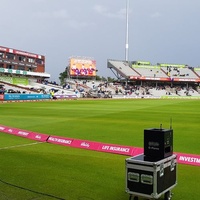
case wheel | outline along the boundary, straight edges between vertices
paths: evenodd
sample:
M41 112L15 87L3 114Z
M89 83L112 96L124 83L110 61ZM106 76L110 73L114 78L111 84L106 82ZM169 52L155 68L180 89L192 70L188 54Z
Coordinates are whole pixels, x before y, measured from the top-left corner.
M139 198L136 196L134 196L134 198L131 194L129 197L129 200L132 200L132 196L133 198L133 200L138 200Z
M165 193L164 196L164 200L171 200L172 196L170 191L169 191Z

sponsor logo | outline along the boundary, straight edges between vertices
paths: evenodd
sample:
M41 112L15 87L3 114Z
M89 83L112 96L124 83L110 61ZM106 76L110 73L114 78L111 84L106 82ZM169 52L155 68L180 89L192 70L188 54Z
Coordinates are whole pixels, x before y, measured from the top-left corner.
M90 144L85 142L82 142L80 146L86 147L89 148L90 146Z
M148 143L150 147L151 146L158 147L159 145L159 143L157 142L150 142Z
M152 141L148 143L149 147L148 145L148 149L155 150L159 150L159 143L157 142L152 142Z
M58 138L49 137L49 140L55 142L66 144L71 144L72 142L72 140L69 140Z
M36 135L35 138L37 139L41 139L41 136L40 135Z
M0 127L0 130L5 130L5 128L4 127Z
M130 150L130 148L121 147L111 146L103 146L102 148L103 150L114 151L123 152L128 153Z
M185 156L180 156L179 160L181 161L193 163L197 163L200 164L200 158L191 157Z
M27 136L29 133L21 131L20 130L17 134L24 136Z

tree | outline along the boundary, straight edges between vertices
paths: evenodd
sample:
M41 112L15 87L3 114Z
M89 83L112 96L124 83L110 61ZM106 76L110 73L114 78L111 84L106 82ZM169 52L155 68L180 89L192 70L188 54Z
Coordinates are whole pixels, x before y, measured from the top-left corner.
M60 76L59 77L60 83L61 85L65 84L65 79L68 78L69 78L68 67L66 67L65 71L59 74Z
M106 78L102 76L102 81L107 81L107 78Z
M114 82L116 80L114 78L108 77L107 78L108 82Z
M97 75L96 74L96 79L97 81L101 81L101 77Z

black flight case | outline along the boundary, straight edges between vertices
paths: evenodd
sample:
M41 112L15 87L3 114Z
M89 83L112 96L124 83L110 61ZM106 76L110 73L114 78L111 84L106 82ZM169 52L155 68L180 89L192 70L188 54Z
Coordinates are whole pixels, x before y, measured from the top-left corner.
M149 159L143 154L132 157L125 159L125 170L126 184L125 182L126 187L125 190L129 195L130 193L129 200L137 200L141 197L147 199L158 199L163 195L165 200L171 200L171 190L176 186L177 182L177 156L174 154L168 157L161 159Z

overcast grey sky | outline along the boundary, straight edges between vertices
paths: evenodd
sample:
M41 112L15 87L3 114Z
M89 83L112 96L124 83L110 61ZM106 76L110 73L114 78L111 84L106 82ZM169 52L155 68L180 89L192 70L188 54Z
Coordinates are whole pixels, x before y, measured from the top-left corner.
M84 56L94 58L97 62L98 76L113 76L112 72L107 68L107 59L114 59L121 60L125 59L126 18L126 0L0 0L0 46L3 46L26 51L46 56L46 72L51 74L51 80L58 80L59 73L63 72L68 63L69 56ZM164 63L187 64L194 67L200 66L200 58L199 54L200 44L200 0L130 0L129 19L129 61L138 60L149 61L153 64L159 63Z

